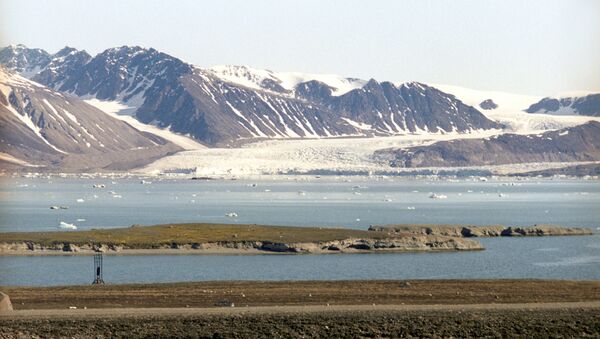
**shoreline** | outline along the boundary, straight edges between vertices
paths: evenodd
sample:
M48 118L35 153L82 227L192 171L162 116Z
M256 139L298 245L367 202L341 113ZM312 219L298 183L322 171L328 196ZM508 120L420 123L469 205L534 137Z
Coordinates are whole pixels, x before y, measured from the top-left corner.
M416 240L413 244L405 244L409 247L383 248L372 248L365 249L346 247L342 249L330 250L331 246L337 246L340 242L316 243L274 243L274 248L264 247L264 243L260 242L244 243L234 243L219 244L211 243L199 244L201 248L192 248L196 245L189 244L179 245L177 249L165 244L162 248L117 248L111 250L111 246L99 245L100 250L94 248L94 245L79 246L60 243L56 247L44 248L37 244L25 243L0 243L0 257L5 256L88 256L100 253L108 255L215 255L326 255L400 253L420 253L470 251L485 250L482 245L474 241L456 243L454 239L441 239L445 242L448 242L446 247L435 248L427 245L428 239ZM372 246L367 242L372 239L347 239L342 241L358 247L363 246ZM398 246L401 244L393 239L387 239ZM34 250L26 249L32 245L36 248ZM64 250L66 245L70 250Z
M452 237L432 235L391 236L381 232L340 228L271 226L250 224L167 224L150 226L134 225L128 228L94 229L85 231L47 232L22 232L2 233L2 241L0 245L0 255L51 254L92 254L96 253L167 254L297 254L361 253L449 251L482 250L483 246L477 241Z
M249 224L167 224L150 226L134 225L127 228L95 229L85 231L41 232L5 232L0 243L0 256L89 255L100 253L111 255L261 255L266 254L295 255L347 254L468 251L486 249L474 238L485 237L500 237L504 238L540 236L591 236L595 233L589 228L563 227L548 225L536 225L528 227L452 225L422 225L416 224L400 225L370 226L368 230L359 230L339 228L312 227L269 226Z

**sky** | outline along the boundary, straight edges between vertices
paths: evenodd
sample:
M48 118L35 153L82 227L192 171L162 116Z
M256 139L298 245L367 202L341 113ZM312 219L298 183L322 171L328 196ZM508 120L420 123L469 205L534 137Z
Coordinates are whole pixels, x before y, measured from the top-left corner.
M449 84L485 90L497 90L525 94L549 96L568 91L587 90L600 90L600 1L594 0L508 0L400 1L308 0L300 1L272 0L194 1L114 0L91 1L83 0L0 0L0 46L19 43L55 52L67 45L95 54L107 48L125 45L152 47L197 65L206 67L225 64L243 65L280 71L335 74L366 79Z

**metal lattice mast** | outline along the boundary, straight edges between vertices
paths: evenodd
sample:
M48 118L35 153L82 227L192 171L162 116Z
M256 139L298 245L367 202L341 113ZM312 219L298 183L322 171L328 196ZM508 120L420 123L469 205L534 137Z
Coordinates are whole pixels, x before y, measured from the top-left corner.
M93 283L91 284L104 284L103 275L103 257L101 253L97 253L99 254L94 254L94 273L95 277Z

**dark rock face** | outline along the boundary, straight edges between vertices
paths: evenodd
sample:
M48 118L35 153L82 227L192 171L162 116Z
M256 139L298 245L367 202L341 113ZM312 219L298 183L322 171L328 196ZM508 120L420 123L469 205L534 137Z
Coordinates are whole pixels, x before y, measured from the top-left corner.
M332 88L326 84L315 80L305 82L301 83L296 86L296 97L310 101L317 102L326 102L331 99L332 95Z
M479 106L480 108L486 110L493 110L499 107L498 106L492 99L487 99L483 101L479 104Z
M590 116L600 116L600 94L592 94L582 97L574 97L555 99L557 98L545 98L536 103L533 104L525 111L529 113L546 113L550 114L555 113L562 109L566 109L568 113Z
M42 69L31 78L59 91L106 100L117 100L135 106L135 116L144 123L153 123L179 133L188 134L210 145L228 144L240 139L354 136L381 136L420 132L467 132L478 129L502 128L502 126L486 118L476 109L464 104L453 96L419 83L408 83L398 87L391 83L371 80L364 85L339 96L331 95L335 88L316 80L301 82L291 90L283 87L280 80L273 76L261 79L242 67L234 68L233 72L257 83L257 89L230 82L211 71L197 68L169 55L150 49L123 46L106 50L93 58L83 51L66 48L54 55L46 55L28 63L24 60L4 57L0 61L12 69ZM35 53L23 47L22 53ZM1 50L6 55L12 54Z
M600 160L600 122L589 122L585 124L557 131L548 132L538 135L524 135L506 134L495 137L480 139L464 139L438 142L427 146L421 146L404 149L389 149L376 152L375 156L385 159L394 167L439 167L472 166L536 162L559 162L596 161Z
M260 248L260 250L268 251L273 252L297 252L297 249L288 245L288 244L283 243L263 242Z
M557 99L551 98L544 98L538 102L533 104L527 109L526 108L526 112L531 113L544 112L554 112L559 110L561 106L561 102ZM569 102L567 106L571 104Z
M141 132L121 121L111 117L75 97L59 93L0 69L0 151L33 164L78 169L104 168L109 166L126 168L130 165L138 164L177 151L178 147L158 137Z
M51 61L51 55L45 51L40 49L31 49L19 44L20 45L6 47L0 50L0 64L4 65L6 68L20 72L30 72L37 68L43 68Z
M73 48L65 47L55 54L44 67L42 71L34 75L34 81L44 84L57 84L59 91L61 87L68 88L73 86L73 80L71 80L71 73L75 70L81 69L86 63L90 61L91 57L86 51L79 51Z

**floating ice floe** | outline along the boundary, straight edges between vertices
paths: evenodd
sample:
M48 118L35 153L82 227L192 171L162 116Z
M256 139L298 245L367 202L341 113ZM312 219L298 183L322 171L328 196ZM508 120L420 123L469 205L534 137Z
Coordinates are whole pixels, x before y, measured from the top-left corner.
M141 184L145 185L149 185L153 183L151 181L141 180Z
M408 205L407 210L414 210L417 209L413 206L409 206Z
M305 196L306 194L306 192L304 191L298 191L298 195Z
M50 209L55 210L59 209L61 207L57 206L50 206Z
M235 212L229 212L224 215L231 218L235 218L238 217L238 214Z
M85 222L87 220L83 218L80 218L75 221L81 222Z
M114 197L112 198L122 198L122 196L118 194L116 194L112 196Z
M85 202L85 200L81 198L80 198L76 200L77 203L81 203Z
M107 186L104 184L95 184L94 183L93 188L104 188Z
M77 228L77 226L73 224L68 223L61 221L59 225L59 228L64 229L76 230Z
M439 194L439 195L435 193L431 193L433 194L430 194L429 198L436 199L447 199L447 196L442 194Z

